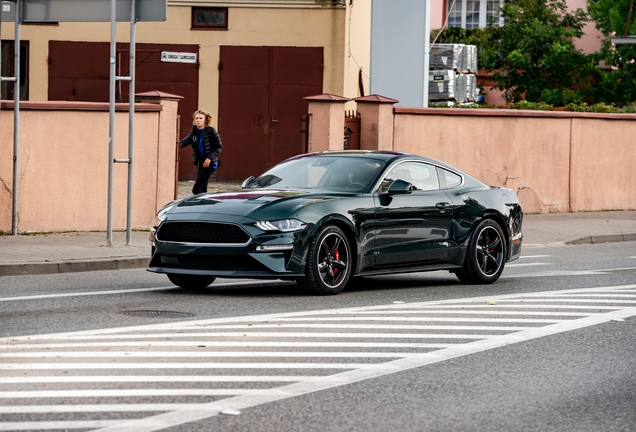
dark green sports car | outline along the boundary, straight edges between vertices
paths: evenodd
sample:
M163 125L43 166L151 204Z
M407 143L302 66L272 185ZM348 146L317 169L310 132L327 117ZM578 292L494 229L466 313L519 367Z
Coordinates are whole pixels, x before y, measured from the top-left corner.
M381 151L340 151L303 154L282 162L255 179L251 177L244 182L240 192L203 193L170 203L158 213L160 223L153 231L153 251L149 271L166 274L173 283L181 287L205 288L217 278L261 278L294 280L303 288L317 294L337 294L354 278L383 274L443 270L452 271L463 283L486 284L495 282L502 273L506 262L519 258L522 241L522 212L516 193L510 189L488 186L455 168L435 160L405 153Z

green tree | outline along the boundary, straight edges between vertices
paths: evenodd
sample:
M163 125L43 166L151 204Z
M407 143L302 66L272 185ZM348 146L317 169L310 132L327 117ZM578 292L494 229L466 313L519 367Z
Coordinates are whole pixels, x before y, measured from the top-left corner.
M601 51L597 56L597 60L601 61L613 69L600 74L596 87L596 97L599 101L621 105L625 105L636 101L636 45L621 44L613 45L610 38L614 36L624 36L626 29L628 35L636 36L636 4L631 14L629 25L627 23L631 0L588 0L588 11L596 26L605 36Z
M563 105L571 103L579 103L591 96L589 92L596 74L595 59L583 53L574 46L574 40L583 36L583 27L589 19L587 13L580 9L572 12L568 10L565 0L516 0L505 3L501 10L505 25L497 30L497 38L492 38L482 48L482 66L493 71L492 79L498 84L494 87L502 90L509 103L524 99L531 102L541 101L554 105Z

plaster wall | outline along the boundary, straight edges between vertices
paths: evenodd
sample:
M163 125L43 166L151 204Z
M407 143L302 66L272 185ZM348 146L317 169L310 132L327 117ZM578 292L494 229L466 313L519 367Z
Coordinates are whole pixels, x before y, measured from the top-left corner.
M422 115L406 114L395 116L394 150L419 154L443 161L458 168L490 185L507 187L517 191L524 211L531 213L564 212L569 211L569 119L509 117L469 117L450 115Z
M78 231L107 230L108 193L109 125L108 104L88 104L101 106L100 110L64 109L37 109L21 108L20 117L21 122L18 161L18 232ZM176 102L172 102L175 108L169 107L170 116L160 117L161 105L137 104L134 133L132 229L140 229L154 226L156 210L174 197L174 186L169 187L164 184L175 178L175 166L174 157L176 121ZM126 229L128 164L114 164L112 216L114 230ZM11 157L2 157L0 163L0 230L8 232L12 231L12 217L13 165ZM115 116L114 158L128 158L128 111L118 111ZM4 155L13 155L13 111L4 109L0 116L0 152Z
M636 122L632 120L610 120L596 119L592 120L574 119L572 123L571 176L571 205L572 211L590 211L620 209L636 209L636 143L633 139L636 135Z

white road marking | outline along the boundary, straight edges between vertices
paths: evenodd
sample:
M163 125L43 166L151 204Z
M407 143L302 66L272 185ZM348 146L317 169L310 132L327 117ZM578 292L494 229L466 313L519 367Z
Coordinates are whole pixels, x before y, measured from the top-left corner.
M111 404L89 405L38 405L16 406L0 406L0 414L10 414L15 413L19 414L34 413L66 413L95 412L131 412L154 411L171 411L179 409L189 408L197 405L193 404L163 403L165 404Z
M180 363L99 363L10 363L0 364L0 370L90 370L113 369L124 370L139 369L143 370L148 369L345 369L374 368L377 364L361 363L206 363L200 362Z
M505 268L523 267L534 266L539 266L552 265L552 263L547 263L538 262L534 263L518 263L506 264Z
M148 431L162 429L210 417L222 412L235 411L266 403L361 381L527 340L636 316L636 307L624 307L621 303L635 297L626 295L636 291L636 285L619 286L458 299L418 303L381 305L375 306L189 321L51 335L0 338L1 360L17 358L19 362L3 365L17 368L1 377L0 384L11 385L2 395L38 397L90 397L94 395L130 395L133 412L135 392L146 392L173 397L181 392L234 392L226 398L209 403L183 404L169 408L169 412L136 420L121 420L104 425L101 430L128 431ZM277 386L276 375L261 376L262 382L272 382L275 387L268 389L152 389L146 388L120 389L89 389L33 390L33 383L117 383L190 382L194 375L183 375L187 369L197 370L202 366L207 369L240 370L280 370L290 384ZM402 338L425 337L424 331L444 330L454 332L443 336L485 336L461 334L464 330L492 331L486 324L478 328L456 323L493 323L500 333L467 343L448 344L352 342L307 342L308 338L325 337L342 339L347 337ZM368 357L368 352L348 352L344 349L362 347L386 351L376 353L379 363L301 363L259 363L200 362L207 357L223 358L233 354L255 359L270 357L275 361L286 357L327 358L336 359L340 353L351 359ZM106 361L127 357L134 348L135 360L154 356L169 360L173 352L158 347L186 348L173 357L190 357L193 362L167 363L124 362ZM292 356L285 352L247 351L217 351L223 347L248 347L257 349L267 347L293 347ZM261 338L286 337L299 341L243 341L244 335ZM165 375L132 375L132 370L155 369L165 371ZM49 369L69 372L52 377L32 376ZM114 369L117 376L91 375L91 370ZM19 428L33 430L42 422L11 423ZM316 375L293 376L293 370L316 369ZM450 325L408 325L417 321L446 322ZM351 329L379 330L386 332L347 334ZM427 348L414 352L386 352L398 348ZM90 357L101 360L76 363L67 359ZM84 404L82 410L72 411L73 405L61 412L89 412L91 408ZM235 382L250 382L260 376L255 371L255 376L247 376ZM315 357L303 355L302 348L314 348ZM26 355L41 355L34 363L24 359ZM214 377L230 380L238 376L220 374ZM329 332L307 332L308 328L333 330ZM59 348L60 359L56 359L56 353L42 350ZM319 351L320 348L340 348L337 352ZM296 328L305 330L277 332L283 328ZM234 335L234 340L222 341L227 335ZM537 316L556 317L560 319L533 318ZM23 391L15 388L20 384L27 386ZM398 326L383 323L401 321ZM80 422L49 422L51 424ZM72 352L78 348L85 348L80 352ZM22 404L18 409L28 411ZM385 333L397 329L399 333ZM336 372L335 367L346 372Z
M123 423L123 420L93 420L91 421L73 421L31 422L6 422L0 423L0 431L23 431L44 430L69 429L90 429L107 427L111 425L117 425Z
M535 258L540 258L551 257L551 255L527 255L525 256L523 255L518 258L522 259Z
M91 296L102 295L125 294L141 292L173 290L183 290L183 288L172 285L171 286L161 287L147 288L120 290L112 290L71 293L51 294L27 296L15 297L10 297L0 298L0 302L17 301L54 298L71 297ZM214 288L219 288L235 286L248 285L281 284L290 283L288 282L273 280L267 280L263 281L255 280L254 281L238 282L231 282L215 285Z
M346 348L444 348L455 344L423 343L389 343L357 342L256 342L222 342L216 341L168 342L146 342L115 342L52 344L43 343L41 344L24 344L8 346L4 345L0 345L0 349L31 349L54 348L124 347L187 347L206 346L206 344L215 347L292 347L297 348L301 347Z
M629 317L636 316L636 308L628 308L608 313L589 317L508 335L497 336L487 340L466 344L405 359L396 360L383 365L388 368L374 370L364 369L341 373L334 376L319 378L306 382L298 383L278 388L283 394L279 395L256 394L240 396L213 402L193 409L184 409L105 428L100 431L126 431L137 432L158 430L211 417L216 415L225 410L239 410L279 400L311 393L335 387L378 377L427 365L454 358L536 338L556 334L607 322L613 319L623 319ZM339 382L331 381L336 377L343 381Z
M190 351L163 351L141 352L115 352L111 351L105 352L75 352L57 351L55 352L35 352L13 353L0 353L0 358L117 358L121 357L126 358L177 358L179 357L196 358L238 357L245 358L272 357L284 357L289 358L293 357L308 358L395 358L406 357L414 355L416 353L398 352L392 352L388 353L378 352L336 352L328 351L324 352L268 351L216 351L212 352ZM2 377L0 377L0 383L4 382Z
M229 396L259 394L274 396L281 396L281 391L277 389L116 389L108 390L102 389L100 390L55 390L33 391L14 391L0 392L0 399L52 398L78 398L101 397L135 397L186 396Z
M537 277L546 277L569 276L592 275L604 275L609 272L620 271L636 270L636 267L626 267L622 268L598 269L588 270L572 271L564 270L560 270L550 271L531 273L527 273L515 275L503 275L502 278L514 278ZM505 267L512 266L509 265Z
M304 381L315 378L315 376L303 375L280 376L276 375L269 375L265 376L259 375L253 376L235 375L210 376L204 375L185 375L135 376L122 375L95 376L87 375L73 376L66 375L62 376L32 376L0 377L0 383L5 384L48 383L143 383L166 382L295 382ZM0 412L2 412L2 407L0 407Z

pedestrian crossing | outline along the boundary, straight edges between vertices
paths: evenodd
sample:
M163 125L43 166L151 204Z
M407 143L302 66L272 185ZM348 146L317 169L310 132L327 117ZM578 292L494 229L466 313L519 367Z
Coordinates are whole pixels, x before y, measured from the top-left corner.
M494 348L611 321L619 321L636 316L636 285L626 285L413 303L398 303L374 306L187 321L153 325L58 334L1 338L0 343L0 430L51 430L154 431L267 403L395 373Z

